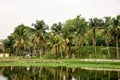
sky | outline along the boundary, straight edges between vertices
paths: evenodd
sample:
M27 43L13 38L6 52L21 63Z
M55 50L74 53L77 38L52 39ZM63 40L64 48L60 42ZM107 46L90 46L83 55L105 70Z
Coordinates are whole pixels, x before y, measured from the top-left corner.
M66 20L74 18L78 15L80 14L87 19L96 17L101 18L102 18L105 16L110 16L114 17L119 14L120 14L120 0L0 0L0 39L4 39L13 32L15 27L21 24L26 24L24 25L32 27L31 26L32 23L35 23L36 20L44 20L46 24L47 24L50 26L54 23L60 22L64 23Z

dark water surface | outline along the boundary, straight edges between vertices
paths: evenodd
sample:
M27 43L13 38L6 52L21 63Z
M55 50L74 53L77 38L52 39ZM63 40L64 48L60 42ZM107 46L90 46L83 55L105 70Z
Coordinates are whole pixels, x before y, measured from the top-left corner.
M58 68L50 67L0 67L0 80L120 80L120 70L98 70L94 69L90 70L89 69L73 68L57 67Z

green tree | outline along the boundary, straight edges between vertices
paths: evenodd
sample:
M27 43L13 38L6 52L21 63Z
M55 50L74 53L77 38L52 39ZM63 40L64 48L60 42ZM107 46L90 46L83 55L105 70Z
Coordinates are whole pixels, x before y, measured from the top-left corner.
M13 46L18 52L16 52L20 54L18 55L24 55L23 52L25 50L29 47L29 43L27 42L29 42L29 38L27 36L27 29L28 27L23 25L23 24L20 25L15 28L14 34L13 32L12 36L14 37Z
M97 57L96 52L96 30L102 29L101 28L103 25L103 20L101 19L96 18L92 18L90 19L89 20L89 26L91 30L92 28L93 38L93 44L94 48L95 58Z
M62 29L62 35L64 40L65 46L65 50L64 51L66 55L66 58L69 58L71 51L72 43L73 45L74 33L75 29L73 24L73 20L67 20L65 23L63 28Z
M58 54L58 47L60 44L60 37L56 35L55 37L55 35L51 37L51 43L52 45L55 49L54 48L55 52L55 56L57 60Z
M87 44L88 43L87 39L88 35L87 37L87 32L88 26L86 20L80 16L77 16L77 17L73 19L73 24L75 31L74 30L75 35L74 33L75 37L75 42L77 49L78 47L79 53L79 57L82 57L82 54L81 49L83 44L86 43Z
M63 25L60 21L58 24L56 23L53 24L51 28L52 31L51 31L54 36L58 36L60 40L59 39L58 48L58 53L62 54L61 55L61 57L63 57L62 52L63 42L62 35L62 31Z
M116 16L118 17L112 19L112 34L115 39L116 43L116 50L117 54L117 58L118 60L120 56L119 55L119 45L118 47L119 41L120 29L120 15Z
M53 24L51 28L53 34L61 36L62 35L62 31L63 25L60 21L58 24L56 23Z
M111 34L112 30L111 32L112 28L111 30L112 26L112 18L110 17L104 17L105 21L104 22L104 32L103 32L105 36L105 42L107 46L108 50L108 54L110 58L111 57L109 48L109 44L111 40Z
M48 24L47 26L43 20L37 20L35 24L33 22L32 26L34 26L34 29L32 31L32 36L31 40L32 38L32 42L36 51L36 53L40 55L40 58L42 53L43 55L43 48L45 41L46 43L45 38L46 30L48 30ZM41 54L40 52L41 50Z
M13 47L13 43L14 37L10 35L11 36L8 36L6 40L3 41L3 44L6 50L9 50L10 55L11 55L15 53Z

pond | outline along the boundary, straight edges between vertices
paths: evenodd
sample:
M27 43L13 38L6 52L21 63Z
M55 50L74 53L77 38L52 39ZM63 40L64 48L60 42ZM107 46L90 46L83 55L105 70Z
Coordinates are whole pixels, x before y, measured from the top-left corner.
M105 69L104 71L104 69L98 70L100 69L96 69L92 68L94 69L86 68L74 68L58 67L0 67L0 80L119 80L120 78L120 70Z

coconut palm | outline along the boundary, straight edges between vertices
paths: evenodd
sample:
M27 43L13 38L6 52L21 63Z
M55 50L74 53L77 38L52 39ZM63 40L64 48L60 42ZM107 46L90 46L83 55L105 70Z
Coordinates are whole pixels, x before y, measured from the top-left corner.
M73 20L67 20L66 23L65 23L63 28L62 29L62 36L64 40L65 46L66 59L67 57L68 59L71 52L72 43L74 38L74 33L75 29L73 24Z
M111 32L112 28L111 30L112 26L112 18L110 17L103 17L105 18L104 25L104 32L103 32L105 36L105 42L107 46L108 52L109 57L111 57L109 48L109 44L111 40Z
M59 24L55 23L53 24L51 28L52 31L51 31L54 36L58 36L62 38L62 28L63 26L61 22L57 23ZM60 52L61 54L60 49L60 43L58 46L58 54Z
M55 51L55 56L57 60L58 54L59 53L58 50L59 50L58 47L60 44L61 40L59 36L57 35L53 35L50 39L50 43L53 48L56 48L54 49Z
M86 40L87 36L84 34L86 34L87 28L87 23L84 18L80 17L82 16L78 16L74 19L73 20L73 25L75 29L75 35L74 33L75 37L76 41L75 39L76 47L78 48L79 52L79 57L82 57L81 50L82 45L85 43L87 43L87 38Z
M93 18L89 19L89 26L91 30L92 28L93 38L93 43L94 49L95 57L97 57L96 54L96 30L102 29L101 28L103 25L103 20L101 19L95 18L91 19Z
M20 24L17 28L16 26L14 33L12 35L14 38L13 47L18 51L19 55L23 55L23 51L29 47L29 43L27 42L29 42L29 38L27 36L27 29L28 27L23 25L22 23L21 26Z
M51 28L53 34L61 36L62 34L62 29L63 25L60 21L58 24L56 23L53 24Z
M118 45L119 41L120 29L120 15L116 16L118 17L112 19L112 34L115 39L116 43L116 50L117 54L117 58L118 60L120 56L119 55L119 46Z
M37 54L41 55L43 52L43 43L45 43L45 38L46 30L48 30L48 27L43 20L37 20L35 24L33 22L32 26L34 26L33 30L32 31L32 39L31 37L32 41L32 42L36 51ZM42 51L42 53L39 52Z

